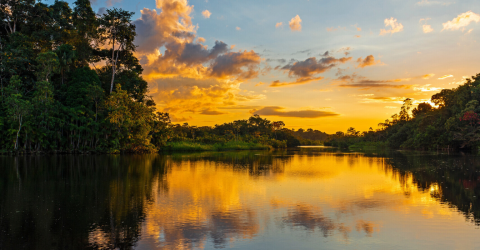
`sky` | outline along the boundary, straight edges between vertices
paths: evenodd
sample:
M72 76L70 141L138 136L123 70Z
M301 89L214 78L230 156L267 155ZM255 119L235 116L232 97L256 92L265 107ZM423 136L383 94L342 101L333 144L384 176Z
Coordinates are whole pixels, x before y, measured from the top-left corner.
M311 128L330 133L345 131L350 127L365 131L397 113L406 97L413 99L415 105L429 100L432 95L441 90L458 87L465 79L480 73L480 53L478 42L480 35L480 1L414 0L369 1L365 0L318 1L310 0L287 1L275 0L250 1L192 0L148 0L136 1L114 0L91 0L93 9L100 14L107 8L117 7L134 12L133 23L137 26L136 53L144 69L143 76L149 83L150 94L155 101L159 111L169 112L173 122L199 126L209 126L244 119L256 114L273 121L283 121L290 129Z

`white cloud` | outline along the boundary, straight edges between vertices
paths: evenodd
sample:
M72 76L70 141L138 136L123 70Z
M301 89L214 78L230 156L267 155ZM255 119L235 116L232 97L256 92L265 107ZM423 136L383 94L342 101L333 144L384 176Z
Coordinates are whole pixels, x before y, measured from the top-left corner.
M385 35L389 33L392 34L403 31L403 26L402 24L397 22L397 19L396 19L392 17L389 19L385 19L384 21L385 27L391 27L391 29L381 29L380 31L380 35Z
M443 30L457 30L462 28L462 30L472 22L477 22L477 24L480 20L480 15L477 14L471 11L466 12L459 15L455 18L450 21L443 23Z

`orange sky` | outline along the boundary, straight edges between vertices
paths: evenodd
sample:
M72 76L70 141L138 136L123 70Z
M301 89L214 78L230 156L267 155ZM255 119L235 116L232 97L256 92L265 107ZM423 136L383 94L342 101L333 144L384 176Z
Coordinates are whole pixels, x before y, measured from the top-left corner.
M200 126L224 123L258 114L271 120L283 120L288 128L311 128L331 133L343 131L352 126L359 130L376 129L378 124L399 111L402 101L410 97L417 103L430 100L431 95L444 88L453 88L462 83L464 79L480 72L480 64L477 40L479 36L480 5L478 1L449 2L424 0L368 2L346 1L341 4L337 1L217 1L157 0L138 4L121 1L95 1L92 7L119 7L135 11L137 55L144 69L144 78L149 82L150 92L160 111L169 112L174 122Z

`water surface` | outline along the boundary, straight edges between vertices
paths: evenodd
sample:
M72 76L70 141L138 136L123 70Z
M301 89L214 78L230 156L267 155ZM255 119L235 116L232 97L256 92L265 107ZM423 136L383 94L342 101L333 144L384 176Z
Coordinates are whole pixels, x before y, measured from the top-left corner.
M473 249L480 247L480 203L477 197L480 193L480 161L476 156L402 152L374 153L340 152L335 149L314 147L285 151L252 151L163 155L123 156L42 156L0 157L0 249L213 249L218 248L251 249Z

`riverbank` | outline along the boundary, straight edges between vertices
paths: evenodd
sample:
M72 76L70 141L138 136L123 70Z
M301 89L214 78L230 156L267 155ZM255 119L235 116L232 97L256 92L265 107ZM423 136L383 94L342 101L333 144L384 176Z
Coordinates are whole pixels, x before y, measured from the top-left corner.
M239 141L231 141L223 143L208 144L197 142L179 141L181 142L168 142L166 146L162 148L161 152L162 151L173 152L189 152L212 151L219 151L240 150L267 150L272 148L271 146L258 143Z

